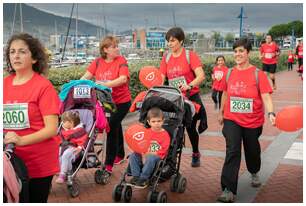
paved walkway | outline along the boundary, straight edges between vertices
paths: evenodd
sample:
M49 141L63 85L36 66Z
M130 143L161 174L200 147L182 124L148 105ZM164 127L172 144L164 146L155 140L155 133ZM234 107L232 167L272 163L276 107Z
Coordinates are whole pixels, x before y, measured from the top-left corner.
M263 183L261 187L255 189L250 186L250 177L243 158L241 164L241 168L239 174L239 178L237 202L250 203L250 202L257 203L277 202L288 203L303 203L303 157L302 153L303 143L303 137L302 130L292 133L285 133L270 125L267 118L260 141L262 152L262 165L260 173L260 177ZM209 95L202 96L208 115L208 130L200 136L200 142L199 146L202 154L201 161L201 167L197 168L190 167L191 155L191 147L188 138L182 156L181 172L187 179L187 188L184 194L170 193L169 182L162 183L159 188L167 192L168 198L168 202L183 202L214 203L220 192L220 177L225 155L225 142L221 132L221 127L217 122L217 113L213 107L213 103ZM97 203L106 202L112 202L111 196L114 185L118 183L122 172L127 167L127 161L124 164L114 167L113 175L109 184L105 185L97 185L94 180L94 173L96 169L81 170L78 175L78 182L80 186L80 195L76 198L70 198L65 185L57 185L54 181L52 190L49 198L49 202L93 202ZM302 105L303 93L302 82L296 71L283 71L276 74L277 90L272 94L276 113L282 108L289 105ZM133 190L133 196L131 202L146 202L146 198L148 190ZM124 122L124 128L137 121L138 117L134 115L130 115ZM127 147L126 152L130 153Z

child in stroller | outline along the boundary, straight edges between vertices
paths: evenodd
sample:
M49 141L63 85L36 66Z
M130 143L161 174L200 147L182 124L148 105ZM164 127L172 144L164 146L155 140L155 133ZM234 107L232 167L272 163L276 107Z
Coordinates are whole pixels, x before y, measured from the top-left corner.
M150 127L150 133L151 141L150 146L148 152L144 154L146 159L143 165L142 159L142 155L138 153L132 153L129 157L129 165L131 170L132 178L129 183L136 186L136 188L144 188L148 186L149 180L152 174L156 164L159 160L164 159L168 151L170 143L170 137L167 131L161 127L163 126L164 119L162 111L159 108L155 107L149 110L147 116L147 122Z
M184 125L186 121L186 113L184 107L184 101L182 93L177 88L166 86L154 86L148 90L141 107L140 111L139 122L140 122L147 126L148 122L147 120L148 114L151 108L159 108L163 114L163 122L162 127L168 132L170 139L169 149L165 150L163 158L157 161L151 173L146 182L138 180L132 177L131 181L126 180L126 176L138 176L132 173L130 165L128 166L126 170L122 175L119 183L114 186L112 196L114 202L120 202L118 201L128 202L132 199L132 187L143 188L144 184L149 186L149 192L147 196L147 202L167 202L167 195L165 191L158 191L158 187L159 183L170 179L170 188L171 192L183 193L185 191L187 182L186 178L180 173L180 166L182 150L184 143Z
M62 125L64 130L60 134L63 140L61 144L60 153L60 174L55 182L60 184L64 183L67 177L67 172L72 170L72 164L77 158L84 147L84 145L88 139L88 135L84 128L82 123L80 122L79 111L67 111L62 114L61 120L62 118L63 125Z

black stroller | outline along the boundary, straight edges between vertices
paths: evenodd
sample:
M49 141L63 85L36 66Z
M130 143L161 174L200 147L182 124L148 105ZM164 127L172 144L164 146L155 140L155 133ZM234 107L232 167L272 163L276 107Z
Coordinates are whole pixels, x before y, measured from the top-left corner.
M71 87L64 102L63 101L62 110L63 112L68 110L75 111L79 111L80 119L83 124L88 135L88 139L84 146L85 150L82 150L78 158L73 162L72 166L72 170L68 172L67 177L67 188L69 193L71 197L77 197L79 194L79 187L76 181L74 180L80 168L98 168L95 173L94 179L97 184L102 184L104 185L108 183L110 175L105 171L105 167L102 162L103 158L104 149L105 145L103 141L101 142L96 141L98 130L96 127L96 105L97 101L100 101L105 112L105 116L109 117L111 111L112 110L108 108L113 108L113 104L111 100L111 96L110 92L104 90L100 90L93 88L88 85L82 85L84 84ZM62 124L61 122L58 132L59 136L61 136ZM109 107L105 108L107 104ZM100 153L101 155L100 159L99 157Z
M157 163L150 179L149 180L149 192L147 196L147 202L160 202L162 203L167 202L167 195L165 191L158 191L157 188L159 183L170 179L170 188L172 192L182 193L185 191L187 182L186 178L181 175L179 171L180 170L181 154L185 139L184 134L184 119L185 113L183 96L179 90L173 87L163 86L154 87L149 90L142 104L140 111L140 116L139 121L146 125L146 118L148 110L153 107L157 107L162 110L165 118L163 128L167 130L171 138L170 146L167 154L165 158ZM114 202L120 202L118 201L128 202L132 199L132 187L126 180L126 176L131 176L129 165L121 178L120 183L114 186L112 197Z

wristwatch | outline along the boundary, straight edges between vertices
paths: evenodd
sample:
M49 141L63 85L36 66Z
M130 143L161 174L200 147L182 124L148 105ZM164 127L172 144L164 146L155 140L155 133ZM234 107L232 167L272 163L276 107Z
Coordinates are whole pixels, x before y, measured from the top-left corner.
M277 115L273 112L268 112L268 118L271 114L272 115L275 117Z

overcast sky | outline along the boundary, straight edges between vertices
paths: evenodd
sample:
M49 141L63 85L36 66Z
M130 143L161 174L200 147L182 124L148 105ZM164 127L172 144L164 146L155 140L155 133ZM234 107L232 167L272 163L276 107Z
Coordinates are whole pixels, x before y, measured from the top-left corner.
M199 4L151 4L137 4L133 3L123 4L78 4L78 12L79 18L98 25L103 25L103 15L105 14L107 28L112 30L123 31L131 28L158 26L168 28L174 25L173 12L174 10L176 24L185 30L191 32L191 31L208 32L213 30L223 32L239 32L239 21L238 16L243 5L246 17L245 24L252 32L267 32L271 26L296 20L303 20L303 4L285 4L278 3L270 4L244 4L236 3L224 4L226 3L210 4L205 3ZM49 3L47 4L29 4L39 9L63 16L69 16L71 10L72 4L67 4Z

